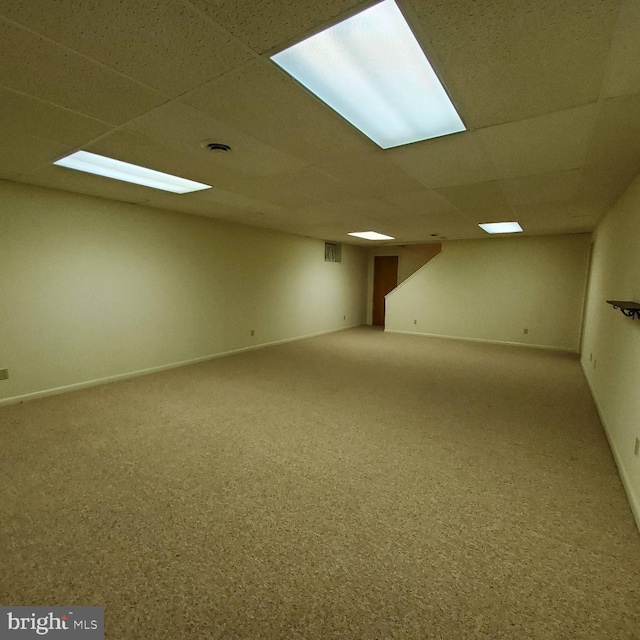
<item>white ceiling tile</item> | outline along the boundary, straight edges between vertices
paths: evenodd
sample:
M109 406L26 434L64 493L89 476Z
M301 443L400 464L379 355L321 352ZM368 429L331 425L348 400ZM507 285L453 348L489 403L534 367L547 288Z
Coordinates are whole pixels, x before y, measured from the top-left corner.
M20 176L18 173L0 168L0 180L14 181L18 181Z
M592 104L556 112L517 122L499 125L480 130L479 133L492 157L500 178L517 177L547 172L574 169L583 165L596 120L596 105Z
M539 222L543 220L549 221L553 220L557 223L563 221L568 221L575 218L593 217L602 216L606 209L600 203L585 199L562 203L553 203L522 205L517 208L517 220L523 224L528 224L533 221Z
M262 211L280 209L280 204L248 193L249 189L245 188L251 177L241 176L239 179L235 177L233 169L218 165L215 154L196 147L192 149L186 147L168 147L133 132L122 130L118 130L85 147L89 151L163 172L211 185L214 188L197 193L198 198L227 206L256 211ZM294 182L301 190L304 186L303 179L308 180L315 189L320 187L313 175L301 176L301 172L297 172ZM268 177L271 182L287 178L287 174L280 174Z
M348 184L351 193L358 193L361 197L389 195L418 189L422 187L421 183L391 161L389 156L384 152L380 151L343 159L337 159L329 163L319 166L323 171Z
M240 192L256 199L272 203L288 209L296 209L320 202L320 199L296 189L295 172L291 174L287 173L268 176L258 176L244 177L218 182L219 186L233 191Z
M127 129L141 134L148 138L164 145L195 153L212 167L252 175L269 175L304 168L305 163L290 155L268 146L259 140L236 129L223 121L212 118L202 112L179 102L171 102L156 109L127 124ZM213 152L202 149L201 143L207 140L212 140L232 146L230 152Z
M640 93L640 2L636 0L622 0L620 8L617 26L612 43L603 85L602 96L607 97Z
M391 195L383 198L388 202L396 207L405 214L419 216L439 217L444 219L453 218L460 215L460 212L448 201L434 191L425 189L419 191L407 192L400 194Z
M443 237L450 238L469 233L476 225L471 221L465 218L458 213L451 217L426 215L420 216L413 215L400 217L389 221L389 232L396 237L402 237L405 241L432 240Z
M359 230L354 227L373 226L388 221L394 214L394 209L392 205L373 198L356 200L347 200L337 203L319 203L302 208L296 211L296 217L298 221L308 221L315 224L340 223L350 227L350 231Z
M154 192L148 200L144 202L144 206L149 206L196 215L200 215L218 219L233 219L238 222L251 223L257 217L261 217L262 213L244 208L239 208L215 199L202 197L203 192L184 195L170 193Z
M600 210L608 210L624 192L636 176L639 169L631 163L615 163L611 165L593 165L585 166L581 172L580 199L598 206Z
M371 3L351 0L325 0L318 2L311 0L220 0L213 2L206 0L189 0L192 4L200 9L230 32L245 42L257 52L263 53L279 45L283 45L302 38L310 31L315 31L328 24L342 19L345 12L355 7Z
M447 85L455 103L462 107L462 116L468 126L474 128L518 120L595 101L599 95L607 54L615 24L619 0L531 0L527 3L507 0L406 0L418 20L417 31L442 78Z
M493 162L483 144L481 137L476 132L463 132L461 133L421 142L385 151L388 158L425 186L430 187L442 187L465 183L483 182L497 179L497 173Z
M13 130L0 129L0 147L3 151L0 155L0 172L10 173L15 175L34 170L40 165L52 162L68 152L71 148L62 144L21 134Z
M216 215L216 218L227 222L255 226L263 226L259 224L263 221L265 214L263 213L248 211L248 210L229 208L225 214L221 215Z
M222 120L238 130L257 138L266 144L307 162L321 164L335 158L369 153L378 147L338 115L300 86L296 84L269 60L259 60L234 71L182 97L181 101L208 114L215 119Z
M0 19L0 85L113 124L120 124L166 101L162 95L127 78L109 69L7 21Z
M581 184L581 172L578 168L571 171L553 172L523 177L500 180L499 183L508 202L515 207L523 205L563 201L575 199L579 192Z
M604 100L600 103L594 132L589 149L586 164L591 165L617 165L626 167L631 165L637 172L640 168L640 94L629 96L623 96Z
M274 175L268 178L271 186L289 194L301 196L308 202L320 201L329 202L337 202L354 199L361 197L361 190L350 185L348 180L340 180L315 167L310 167L305 169Z
M78 147L106 133L110 129L109 125L99 121L25 95L0 87L0 128L9 129L17 133L28 135L56 142L73 147Z
M252 176L224 165L215 154L199 148L175 147L167 146L136 133L124 129L116 131L85 147L89 151L128 162L208 184L220 191L231 192L245 197L247 201L263 201L265 206L301 206L318 200L303 193L303 183L295 179L297 172L265 176ZM302 176L315 187L312 176ZM297 187L297 192L289 189L291 185Z
M640 103L636 57L637 0L624 0L614 38L615 9L621 0L532 0L526 3L503 0L397 0L472 130L467 132L384 151L288 77L267 58L254 55L288 44L372 2L304 0L139 0L56 0L55 12L47 0L0 0L0 39L0 144L4 139L0 176L71 191L346 242L348 231L373 229L396 236L399 243L425 241L435 232L449 239L485 237L476 222L521 219L527 234L578 232L592 226L617 198L640 168ZM53 157L79 147L213 185L211 190L179 196L49 165ZM207 138L232 145L230 153L209 153L198 146ZM608 63L603 94L616 96L596 103Z
M108 134L96 141L83 147L87 151L174 175L188 179L211 184L221 171L209 164L211 160L208 155L203 152L201 156L198 149L194 149L191 153L178 149L163 145L136 133L120 129Z
M255 57L254 53L187 4L173 0L119 0L115 2L87 2L83 0L57 0L53 9L50 0L26 0L19 2L3 2L0 9L5 16L49 38L123 73L168 95L176 96L209 80Z
M476 219L480 222L509 221L513 219L513 209L506 199L497 180L483 183L439 188L434 190L466 216Z
M541 235L562 234L589 233L593 231L598 223L602 219L602 215L584 215L586 216L562 217L541 217L531 220L522 222L525 235Z
M257 213L280 211L282 207L269 202L249 197L247 195L226 190L215 187L214 188L197 193L197 199L202 201L246 211Z

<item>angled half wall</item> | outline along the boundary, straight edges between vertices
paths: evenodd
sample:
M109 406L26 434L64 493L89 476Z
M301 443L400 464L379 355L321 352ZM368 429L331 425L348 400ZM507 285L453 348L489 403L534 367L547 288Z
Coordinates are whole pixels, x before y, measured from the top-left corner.
M386 330L465 339L509 343L574 351L579 349L581 324L590 239L588 234L453 241L443 243L442 252L399 286L387 296Z

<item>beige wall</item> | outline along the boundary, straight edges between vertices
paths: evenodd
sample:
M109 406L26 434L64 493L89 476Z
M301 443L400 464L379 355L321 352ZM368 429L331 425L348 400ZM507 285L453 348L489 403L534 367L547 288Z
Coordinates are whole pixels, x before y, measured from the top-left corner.
M0 368L9 368L10 379L0 382L0 400L200 358L257 345L365 323L366 305L367 253L363 248L343 245L342 263L324 263L324 243L318 240L96 198L0 181L0 307Z
M574 235L488 239L445 242L441 253L387 296L386 329L461 338L524 344L578 351L589 245L589 236L585 234Z
M597 228L594 238L592 265L586 312L582 356L582 364L603 422L639 527L640 523L640 456L634 456L635 439L640 437L640 320L623 317L622 312L605 303L607 299L640 301L640 177L638 177Z

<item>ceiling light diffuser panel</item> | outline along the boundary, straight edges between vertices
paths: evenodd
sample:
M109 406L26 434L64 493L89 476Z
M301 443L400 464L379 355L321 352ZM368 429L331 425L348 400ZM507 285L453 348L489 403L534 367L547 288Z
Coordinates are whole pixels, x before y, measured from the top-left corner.
M381 147L385 149L463 131L465 126L399 9L393 0L384 1L271 57L273 61Z
M60 166L144 186L180 194L213 188L208 185L143 167L85 151L78 151L53 163Z
M371 240L392 240L396 238L373 231L365 231L363 232L352 232L348 233L348 235L364 239Z
M498 223L484 223L477 225L480 227L486 232L490 234L494 234L513 233L522 232L523 230L518 222L500 222Z

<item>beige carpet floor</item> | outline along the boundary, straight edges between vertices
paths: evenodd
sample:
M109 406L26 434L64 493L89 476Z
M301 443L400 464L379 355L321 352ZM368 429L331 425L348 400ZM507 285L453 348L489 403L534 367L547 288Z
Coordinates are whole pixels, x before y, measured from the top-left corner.
M583 639L616 640L640 638L640 538L576 356L557 352L398 335L362 328L269 348L117 383L0 408L1 475L0 526L0 605L104 605L107 637L111 640L209 638L248 639Z

